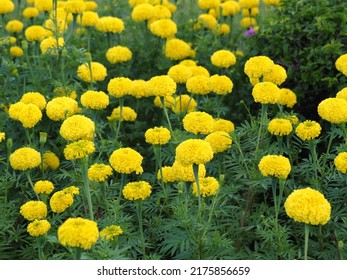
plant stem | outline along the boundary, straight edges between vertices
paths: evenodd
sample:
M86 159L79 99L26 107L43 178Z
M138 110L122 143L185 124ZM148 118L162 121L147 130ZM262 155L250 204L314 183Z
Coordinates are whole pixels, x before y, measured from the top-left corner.
M198 220L200 223L201 219L201 195L200 191L199 174L199 165L197 164L193 164L193 170L195 181L197 186L198 198Z
M142 211L142 200L140 200L136 202L136 212L139 224L140 235L141 245L143 255L144 259L146 256L145 245L145 241L143 229Z
M172 135L173 133L173 132L170 120L168 114L167 109L165 103L165 99L162 95L160 98L162 105L165 117L167 120L170 132L171 132Z
M74 260L80 260L81 258L81 252L82 254L81 248L77 247L74 247L74 256L73 254Z
M94 220L93 208L93 204L92 203L90 189L88 175L88 156L82 159L81 160L81 170L84 186L84 190L85 196L87 200L89 213L89 218L92 220Z
M161 145L153 145L154 154L156 159L156 163L157 163L160 176L159 184L161 185L163 191L164 197L164 202L166 206L168 201L168 196L163 179L162 165L161 150Z
M263 126L265 123L267 116L267 104L262 104L261 115L260 119L260 123L258 132L257 143L256 141L255 157L259 156L258 155L258 152L261 138L263 130Z
M304 255L304 259L307 260L308 247L309 235L309 224L305 224L305 240Z
M115 137L117 141L118 141L118 140L120 129L121 124L122 120L122 113L123 109L124 97L120 97L122 98L119 98L119 102L120 114L117 128L116 135Z

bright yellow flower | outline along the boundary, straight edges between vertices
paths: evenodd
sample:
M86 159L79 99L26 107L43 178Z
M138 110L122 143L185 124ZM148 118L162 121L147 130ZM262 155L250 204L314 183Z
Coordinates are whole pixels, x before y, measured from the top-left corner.
M123 196L128 200L143 200L150 196L152 191L152 187L151 186L148 182L144 181L139 181L137 182L130 182L125 185L122 191Z
M6 134L4 132L0 132L0 143L4 141L6 137Z
M53 1L49 0L35 0L34 3L36 8L41 12L51 12L53 8Z
M246 9L250 9L256 7L258 7L260 3L259 2L261 1L257 0L239 0L239 4L241 8Z
M36 237L44 235L48 232L51 227L51 224L46 220L34 220L33 222L29 223L27 227L27 231L31 236Z
M185 94L177 96L175 98L174 104L171 109L175 114L188 113L195 111L196 107L197 107L197 103L193 97L192 99L192 96Z
M114 78L109 81L107 89L109 94L117 98L121 98L122 97L130 94L131 84L132 86L132 80L128 78L124 77L118 77Z
M207 10L215 8L218 8L220 4L221 1L219 0L198 0L198 4L199 8L203 10Z
M48 151L44 153L42 158L43 164L43 168L46 169L56 170L60 165L60 161L57 155L54 153L50 151Z
M266 177L271 176L276 177L282 179L286 179L288 176L291 170L291 166L288 158L285 157L281 155L265 155L260 161L258 165L260 171L261 171L262 175Z
M26 104L34 104L38 106L40 110L43 110L45 108L46 104L46 100L44 96L41 93L37 92L26 92L22 97L20 100L20 102L22 102Z
M321 118L329 122L334 123L342 123L347 121L347 101L341 98L327 98L319 103L318 108L318 113Z
M287 119L281 118L274 118L276 119L272 119L268 124L268 130L271 134L279 136L283 136L288 135L292 132L293 129L291 121Z
M95 151L95 147L94 142L87 140L78 140L80 141L73 142L67 145L66 146L64 150L64 155L67 160L72 160L81 159L87 157L87 156Z
M71 141L82 140L92 140L94 136L95 129L95 125L93 121L89 118L82 115L73 115L75 116L68 117L62 124L59 131L61 136L65 139Z
M114 170L118 172L118 173L122 173L129 174L133 172L136 172L136 174L141 174L143 173L143 169L141 165L143 160L143 157L136 151L131 148L119 148L112 153L109 159L110 164Z
M97 91L89 90L87 91L81 95L81 104L85 107L97 110L101 110L106 108L109 104L109 98L107 94L102 91Z
M134 7L131 13L131 19L137 22L144 21L148 20L153 17L154 10L154 6L150 4L146 3L141 3L143 4L139 4Z
M235 126L234 126L233 122L220 118L216 118L218 119L214 119L214 127L213 132L220 131L224 131L228 133L229 133L235 130Z
M335 62L335 66L338 71L340 71L343 75L347 76L347 54L344 54L340 56Z
M182 84L186 83L188 79L192 76L192 72L191 67L185 65L179 64L178 64L171 67L170 68L167 74L177 83L182 83Z
M28 18L28 19L37 17L39 14L39 12L37 8L35 7L27 7L23 9L22 14L24 18Z
M173 175L175 176L175 180L185 182L195 182L195 178L193 170L193 165L182 165L179 161L175 161L172 166ZM206 174L206 169L204 164L199 164L198 169L198 174L199 178L204 178ZM165 176L163 173L164 178L165 180Z
M55 37L46 37L48 38L44 38L40 43L40 47L42 54L50 54L55 55L59 52L57 50L63 47L65 42L63 37L59 37L57 40Z
M241 8L238 2L236 1L232 1L230 0L225 2L220 5L222 9L222 16L232 16L238 13L239 12Z
M99 14L93 11L85 11L82 15L80 19L80 24L84 27L92 27L96 25L99 19Z
M173 95L176 91L177 84L176 83L170 76L166 75L162 75L160 76L155 76L150 79L147 84L148 85L150 94L155 96L164 97L169 95Z
M337 91L336 98L341 98L346 100L347 102L347 87L346 87L342 89L338 92Z
M231 147L232 143L232 140L230 136L227 132L221 131L215 131L217 132L213 132L206 136L205 141L206 141L211 145L213 152L214 153L218 153L223 152Z
M174 36L177 32L177 27L176 23L173 20L169 19L160 19L153 22L149 25L149 29L151 32L153 34L159 37L164 38L170 38Z
M58 191L53 194L50 199L50 204L51 210L55 213L61 213L63 212L73 204L74 200L74 196L70 193L68 193L63 190L59 191Z
M199 178L200 194L203 197L208 197L216 194L219 188L219 182L213 177L206 177L204 178ZM195 181L192 185L193 193L197 198L198 196L198 191L197 184Z
M43 180L39 180L41 181L37 181L34 185L34 189L33 187L35 193L38 194L49 194L54 190L54 186L52 182L51 181Z
M236 63L236 57L231 51L227 50L219 50L215 52L214 52L211 57L211 62L214 66L222 68L228 68L232 66Z
M23 171L37 167L41 164L41 157L39 152L32 148L27 147L23 147L16 150L10 155L9 160L11 167L15 170L19 170Z
M194 134L206 134L204 135L211 133L213 130L214 124L214 120L212 116L205 112L191 112L186 115L183 119L183 126L185 130Z
M207 29L208 30L214 30L217 26L218 23L216 18L213 15L209 14L200 14L198 18L198 22L196 26L195 24L195 27L198 28L202 27Z
M65 2L64 9L67 13L78 14L82 13L85 11L86 7L86 5L84 1L80 0L68 0Z
M100 238L103 238L107 240L113 240L118 236L122 234L123 234L123 230L120 226L112 225L104 228L100 233Z
M22 57L24 53L23 49L21 47L17 46L14 46L10 47L10 53L11 57L15 58Z
M98 31L106 33L120 33L125 29L123 20L117 17L107 16L106 16L99 18L99 19L95 27Z
M89 167L88 172L88 177L90 181L99 182L103 182L105 181L112 175L113 171L111 167L111 166L104 164L98 164L96 163Z
M82 80L85 82L93 82L102 81L106 78L107 74L107 70L105 66L100 63L96 62L91 62L90 65L87 63L80 65L77 70L77 76Z
M232 92L233 87L233 83L230 78L225 75L220 75L216 74L212 76L211 75L209 83L210 82L211 91L219 95L225 95Z
M21 21L17 20L12 20L8 21L5 27L6 31L10 32L11 33L18 33L22 31L24 26L24 25Z
M106 54L106 58L110 63L114 64L126 62L132 59L132 53L130 49L126 47L122 46L116 46L107 50Z
M27 41L31 42L35 41L40 42L44 39L50 36L50 31L46 30L43 26L37 25L33 25L26 28L26 29L24 33Z
M155 145L163 145L168 143L171 138L171 136L170 132L167 128L163 127L156 127L148 129L145 133L145 141L148 143Z
M315 121L307 120L301 123L297 126L295 131L296 135L304 141L311 140L316 138L319 137L320 134L322 129L319 123Z
M165 51L165 57L166 57L171 60L182 60L186 58L195 56L195 52L188 43L180 39L174 38L173 39L167 40L165 46L164 53Z
M270 82L262 82L258 83L253 87L252 94L254 101L259 103L266 104L275 104L279 101L280 89L274 84Z
M205 76L200 75L198 76L193 76L187 80L186 85L187 90L189 93L201 95L206 95L211 92L212 88L211 87L210 78Z
M131 107L123 106L122 109L122 121L127 121L132 122L136 120L137 116L137 114ZM110 116L106 118L110 121L116 121L120 120L120 107L118 107L112 110L111 116Z
M176 160L183 165L204 164L212 160L213 156L213 151L211 145L206 141L199 139L189 139L180 143L176 148Z
M297 97L295 93L291 90L286 88L281 88L280 91L279 96L279 100L278 102L279 104L287 106L288 108L292 108L297 102Z
M132 80L132 81L130 89L130 95L131 95L137 98L147 97L149 95L149 91L147 85L147 81L140 79L136 80Z
M176 181L176 177L172 166L165 166L163 167L162 168L162 181L165 183L170 182L174 182ZM158 170L157 175L157 179L160 180L161 180L161 174L160 170Z
M244 67L244 71L246 75L250 78L259 78L266 74L271 72L274 67L275 64L269 57L265 56L254 56L247 60Z
M12 1L8 0L0 0L0 14L2 15L10 13L14 11L15 7L14 3Z
M347 172L347 152L341 152L335 157L334 162L334 164L337 170L344 174Z
M263 81L266 81L271 82L277 85L280 85L286 81L287 75L285 68L280 65L276 64L275 64L271 72L267 73L265 73L263 77Z
M36 219L42 219L46 217L47 215L47 206L44 202L40 201L29 201L21 206L20 209L20 214L27 220L32 221Z

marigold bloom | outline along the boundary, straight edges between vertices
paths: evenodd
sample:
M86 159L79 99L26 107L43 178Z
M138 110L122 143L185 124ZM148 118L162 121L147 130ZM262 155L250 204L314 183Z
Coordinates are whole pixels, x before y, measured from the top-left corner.
M36 8L41 12L51 12L53 8L53 1L49 0L35 0L34 3Z
M89 140L93 139L95 130L95 125L93 121L89 118L82 115L73 115L75 116L68 117L62 124L60 128L60 134L64 139L72 141L80 140L84 139L85 140Z
M96 222L86 219L78 217L79 218L68 218L58 229L58 238L60 243L65 246L80 248L87 250L90 249L95 244L99 237L99 231Z
M26 40L30 42L36 41L39 42L46 38L50 36L49 31L44 28L44 27L37 25L32 25L25 29L25 32L24 32Z
M23 147L16 150L10 155L9 160L11 167L15 170L19 170L23 171L37 167L41 164L41 157L39 152L32 148L27 147Z
M15 7L14 3L12 1L8 0L0 0L0 14L2 15L10 13L14 11Z
M342 123L347 121L347 101L341 98L327 98L319 103L318 108L318 113L321 118L329 122L334 123Z
M123 20L117 17L107 16L105 16L100 18L95 26L98 31L106 33L120 33L125 29Z
M239 0L239 4L241 8L246 9L250 9L256 7L258 7L260 3L259 2L261 1L257 0Z
M187 66L189 67L192 67L197 66L197 65L196 61L190 59L186 59L181 61L177 64Z
M22 14L24 18L28 18L28 19L37 17L39 14L39 12L37 8L35 7L27 7L23 9Z
M130 182L125 185L122 191L123 196L128 200L143 200L150 196L152 191L152 187L151 186L148 182L144 181L139 181L137 182Z
M216 194L219 188L219 183L217 179L213 177L207 177L203 178L199 178L200 194L203 197L208 197ZM198 197L198 191L197 184L195 181L192 185L193 194L197 197Z
M34 189L33 187L35 193L38 194L49 194L54 190L54 186L52 182L47 180L39 180L41 181L37 181L34 185Z
M151 95L163 97L170 95L173 95L176 91L177 84L175 82L170 76L166 75L163 75L159 76L155 76L151 78L148 82L149 91Z
M71 116L77 113L79 110L77 101L69 97L62 96L64 97L57 97L48 102L46 106L46 113L48 117L49 118L54 121L59 121Z
M166 41L164 52L165 52L165 57L166 57L171 60L181 60L186 58L195 56L195 51L191 49L191 46L186 42L180 39L174 38Z
M6 137L6 134L4 132L0 132L0 143L4 141Z
M227 120L220 118L216 118L218 119L214 119L214 125L213 132L220 131L224 131L228 133L229 133L235 130L235 128L234 123L228 120Z
M171 138L171 136L170 132L167 128L163 127L156 127L148 129L145 133L145 141L148 143L155 145L163 145L168 143Z
M212 160L213 156L213 151L211 145L206 141L199 139L189 139L180 143L176 148L176 160L183 165L204 164Z
M193 170L193 166L192 164L188 165L182 165L179 161L175 161L172 166L172 170L176 181L187 182L195 182L195 176ZM199 178L204 178L206 174L206 169L204 164L199 164L198 167L198 174Z
M341 98L346 100L347 102L347 87L346 87L342 89L338 92L337 91L336 98Z
M137 98L147 97L149 95L149 91L147 85L147 81L140 79L136 80L132 80L132 81L130 89L130 95L131 95Z
M96 25L99 19L99 14L93 11L85 11L81 16L80 20L80 24L84 27L91 27Z
M174 105L171 107L172 111L176 114L185 113L189 113L195 111L196 107L197 107L197 103L193 97L192 99L192 96L185 94L181 94L183 95L177 96L175 98Z
M175 105L175 97L170 95L164 97L164 103L166 108L172 109ZM163 105L161 101L160 96L156 96L154 100L154 104L156 107L163 108Z
M65 2L64 9L67 13L78 14L82 13L85 11L86 7L86 5L84 1L80 0L68 0Z
M212 88L211 87L210 78L205 76L200 75L198 76L194 76L188 79L186 83L186 87L188 92L194 94L202 95L206 95L211 92Z
M254 17L259 14L259 9L258 7L254 7L250 9L242 9L242 15L245 17Z
M42 54L50 54L55 55L57 54L57 50L63 47L64 45L64 38L60 37L57 39L54 37L49 37L44 39L43 39L40 44L40 47Z
M240 22L240 26L246 28L248 28L256 26L257 22L255 18L253 17L243 17ZM254 32L254 29L253 30Z
M126 106L123 106L122 111L122 121L127 121L131 122L135 121L137 117L137 113L130 107ZM120 120L120 107L114 108L110 116L106 118L110 121L116 121Z
M192 73L192 77L199 76L201 76L210 77L210 73L209 72L206 68L202 66L196 65L197 66L193 66L191 67Z
M205 112L191 112L186 115L183 119L183 126L185 130L194 134L208 134L212 132L214 124L214 120L212 116Z
M139 4L134 7L131 13L131 19L137 22L144 21L148 20L153 17L154 10L154 6L148 3L141 3L143 4Z
M172 14L169 8L163 5L160 5L160 3L157 3L157 5L154 5L153 10L153 14L151 18L148 20L152 21L151 20L153 21L161 19L167 19L172 17Z
M215 52L214 52L211 57L211 62L214 66L222 68L228 68L232 66L236 63L236 57L231 51L225 50L219 50Z
M218 35L225 35L230 33L230 26L228 24L224 23L222 24L218 24L216 27L215 33ZM228 1L230 2L232 0Z
M132 53L130 49L126 47L122 46L116 46L107 50L106 54L106 58L109 62L113 64L126 62L132 59Z
M107 68L103 65L101 63L95 62L91 62L90 65L87 63L80 65L77 70L77 76L82 80L86 82L91 82L102 81L106 78L107 74Z
M267 73L265 73L263 77L263 81L266 81L271 82L277 85L280 85L286 81L287 75L285 68L280 65L276 64L275 64L271 72Z
M244 67L244 71L246 75L250 78L259 78L266 74L271 72L274 67L275 64L269 57L265 56L254 56L247 60Z
M51 227L51 224L46 220L34 220L33 222L29 223L27 227L27 231L31 236L36 237L44 235L48 232Z
M97 3L94 1L85 1L86 6L86 10L84 11L95 11L98 7L98 3Z
M26 104L34 104L38 106L40 110L43 110L45 108L46 104L47 103L45 98L41 93L37 92L28 92L24 94L23 95L20 100L20 102L22 102Z
M291 170L291 166L288 158L285 157L281 155L265 155L260 161L258 165L259 169L263 176L267 177L270 176L276 177L282 179L286 179L288 176Z
M70 192L65 191L65 189L63 189L63 190L55 192L51 197L50 200L50 207L53 212L58 214L63 212L67 209L73 204L74 200L74 194Z
M293 129L291 121L287 119L281 118L273 118L268 124L268 130L271 134L279 136L283 136L288 135L292 132Z
M305 188L303 189L294 190L287 198L284 204L285 211L289 217L293 219L297 222L301 222L306 224L319 225L323 225L327 223L330 219L331 210L331 206L329 202L325 199L324 195L318 191L310 188Z
M295 93L291 90L286 88L281 88L280 90L278 103L282 105L284 105L289 108L292 108L297 102L297 97Z
M344 174L347 172L347 152L341 152L335 157L334 162L334 164L337 170Z
M118 173L129 174L133 172L136 172L136 174L141 174L143 173L143 169L141 165L143 160L143 158L140 153L139 153L131 148L119 148L112 153L109 159L110 164L114 170L118 172Z
M16 102L18 103L11 104L8 110L9 117L15 120L19 120L20 114L20 113L22 109L25 105L25 103L21 102Z
M343 75L347 76L347 54L344 54L340 56L335 62L335 66L338 71L340 71Z
M254 101L259 103L266 104L275 104L278 102L280 93L280 89L274 84L270 82L261 82L259 83L258 83L253 87L252 94Z
M18 119L22 124L25 128L33 128L42 118L42 113L40 109L37 105L29 103L30 104L24 104L20 111L20 115L19 115Z
M100 230L100 236L101 240L103 238L107 240L113 240L118 236L122 234L123 234L123 229L119 226L113 225L105 227L101 232Z
M5 27L6 31L10 32L11 33L18 33L22 31L24 26L24 25L21 21L17 20L12 20L8 21Z
M104 164L98 164L96 163L89 167L88 172L88 177L90 181L97 182L103 182L105 181L112 175L113 171L111 167L111 166Z
M315 121L307 120L301 123L297 126L295 131L296 135L304 141L311 140L317 138L320 134L322 129L319 123Z
M42 219L46 217L47 215L47 206L44 202L40 201L30 201L28 202L27 202L20 207L20 214L27 220L32 221L36 219Z
M205 141L206 141L211 145L213 152L214 153L218 153L223 152L230 148L232 144L232 140L230 136L227 132L223 131L215 131L217 132L213 132L206 136Z
M176 64L178 65L171 66L167 74L177 83L182 83L182 84L186 83L188 79L192 76L192 72L191 67L181 64Z
M87 156L95 151L95 147L94 142L87 140L78 140L80 141L73 142L67 145L66 146L64 150L64 155L67 160L72 160L81 159L87 157Z
M208 14L200 14L198 18L198 22L195 26L195 28L199 28L202 27L207 29L208 30L214 30L217 26L218 23L216 18L212 15Z
M264 4L267 5L276 6L280 6L280 0L263 0Z
M219 0L198 0L198 5L200 9L207 10L217 8L219 7L221 1Z
M18 58L23 56L24 54L24 52L22 48L18 46L11 46L10 49L10 54L12 58Z
M107 94L102 91L95 91L89 90L87 91L81 95L81 103L84 107L93 109L97 110L101 110L106 108L109 104L109 98Z
M107 89L109 94L117 98L120 98L126 95L128 95L130 94L130 90L132 83L131 79L124 77L117 77L112 79L111 79L108 84L108 88Z
M162 167L162 177L164 178L161 178L161 175L160 168L157 173L157 178L158 180L162 180L165 183L170 182L174 182L176 181L176 177L172 166L166 166Z
M173 20L169 19L160 19L153 22L149 25L149 29L151 32L153 34L159 37L164 38L170 38L174 36L177 32L177 27L176 23Z
M232 16L236 14L240 11L241 8L238 2L230 0L225 2L220 5L222 9L222 16Z
M233 87L233 83L230 78L225 75L220 75L216 74L210 77L210 79L209 84L210 82L211 91L219 95L225 95L232 92Z
M60 165L60 161L57 155L54 153L50 151L48 151L44 153L42 159L43 163L43 167L46 171L46 169L56 170Z

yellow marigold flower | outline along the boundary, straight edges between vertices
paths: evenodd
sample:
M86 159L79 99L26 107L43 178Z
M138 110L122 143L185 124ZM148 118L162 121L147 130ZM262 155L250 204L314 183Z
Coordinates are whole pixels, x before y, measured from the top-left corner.
M265 155L260 161L258 165L260 171L261 171L262 175L266 177L269 176L277 177L281 179L286 179L289 174L291 170L291 166L288 158L285 157L281 155Z
M128 200L143 200L150 196L152 191L152 187L151 186L148 182L144 181L139 181L137 182L130 182L125 185L122 191L123 196Z
M147 97L149 95L149 91L147 85L147 81L140 79L136 80L132 80L132 81L130 89L130 95L131 95L137 98Z
M72 160L81 159L87 157L87 156L95 151L95 147L94 142L87 140L78 140L80 141L73 142L67 145L66 146L64 150L64 155L67 160Z
M153 9L153 13L151 18L148 20L152 21L150 20L154 21L160 19L164 19L171 18L172 16L172 14L169 8L163 5L160 5L160 3L157 3L157 5L154 5Z
M291 90L286 88L282 88L280 89L279 100L279 104L287 106L288 108L292 108L297 102L297 97L295 93Z
M213 16L209 14L200 14L198 18L198 23L197 27L200 27L200 25L205 28L209 30L212 30L216 28L218 23L216 18Z
M220 5L222 9L222 16L231 16L235 15L239 12L241 8L238 2L236 1L230 1L232 0L224 2Z
M74 196L79 194L79 189L73 186L64 189L60 191L55 192L50 199L50 206L53 212L56 213L61 213L63 212L73 204L74 200Z
M266 81L271 82L277 85L281 85L286 80L287 76L287 74L285 68L280 65L276 64L275 64L271 72L267 73L265 73L263 77L263 81Z
M171 109L175 106L175 97L174 97L170 95L169 96L165 96L164 99L165 107ZM156 107L163 108L163 105L161 101L160 96L156 96L154 100L154 104Z
M154 6L148 3L143 3L135 6L132 11L131 16L132 20L136 21L137 22L144 21L148 20L153 17L154 13Z
M240 24L241 27L248 28L252 26L252 27L256 25L257 23L256 19L253 17L245 17L241 19Z
M291 115L287 116L287 119L289 119L293 125L294 125L298 124L299 120L297 116L295 115Z
M304 141L309 140L315 139L315 138L319 137L320 134L322 129L319 123L315 121L307 120L301 123L297 126L295 131L296 135Z
M129 174L133 172L136 172L136 174L141 174L143 173L143 169L141 165L143 160L143 158L140 153L139 153L131 148L119 148L112 153L109 159L110 164L114 170L118 172L118 173Z
M162 180L165 183L170 182L174 182L176 181L176 177L172 166L166 166L162 167L162 177L164 178L161 178L161 173L159 169L157 173L157 178L158 180Z
M0 143L4 141L6 137L6 134L4 132L0 132Z
M100 236L101 240L103 238L107 240L113 240L118 236L122 234L123 234L123 229L119 226L113 225L105 227L101 232L100 230Z
M182 60L188 58L186 57L191 57L195 56L195 52L191 47L189 44L182 40L180 39L174 38L166 41L164 52L165 52L165 57L166 57L171 60Z
M267 5L276 6L280 6L280 0L263 0L264 4Z
M107 94L101 91L95 91L89 90L87 91L81 95L81 103L84 107L93 109L98 110L105 109L109 104L109 98Z
M91 62L90 65L87 63L80 65L77 70L77 76L82 80L86 82L93 82L102 81L106 78L107 74L107 68L103 65L101 63L95 62Z
M193 165L182 165L179 161L175 161L172 166L172 170L176 180L178 181L187 182L195 182L195 178L193 170ZM204 164L199 164L198 170L198 174L199 178L204 178L206 174L206 169Z
M69 186L71 187L67 187L63 190L67 193L69 193L73 195L79 195L80 191L79 193L79 188L78 188L74 186Z
M223 131L229 133L235 130L235 128L234 123L228 120L227 120L220 118L216 118L218 119L214 119L214 125L213 132L219 131Z
M192 77L199 76L201 76L210 77L210 73L209 72L205 67L196 65L197 66L193 66L191 67L192 73Z
M198 0L198 5L200 9L207 10L215 8L218 8L220 4L221 1L219 0Z
M24 33L27 40L27 41L31 42L36 41L36 42L40 42L44 39L50 36L48 29L47 31L43 26L35 25L34 25L27 27Z
M20 100L20 102L22 102L26 104L34 104L38 106L40 110L43 110L45 108L46 104L47 103L45 98L41 93L37 92L28 92L24 94Z
M58 40L54 37L49 37L44 39L43 39L40 44L40 47L42 54L50 54L55 55L58 53L57 50L58 49L63 47L64 45L64 38L60 37L59 36Z
M200 75L198 76L194 76L188 79L186 83L186 87L188 92L194 94L202 95L206 95L211 92L212 89L211 88L210 78L205 76Z
M92 27L96 25L99 19L99 14L93 11L84 11L80 19L80 24L84 27Z
M48 232L51 227L51 224L46 220L34 220L33 222L29 223L27 227L27 231L31 236L36 237L44 235Z
M117 98L119 98L130 94L130 90L132 83L131 79L124 77L118 77L111 79L108 84L108 93L113 96Z
M213 152L214 153L218 153L223 152L230 148L232 144L232 140L230 136L227 132L221 131L215 131L217 132L213 132L206 136L205 141L206 141L211 145Z
M259 103L266 104L275 104L278 102L280 93L280 89L274 84L270 82L261 82L259 83L258 83L253 87L252 94L254 101Z
M203 197L208 197L216 194L219 188L219 183L217 179L213 177L207 177L199 179L200 193L200 195ZM193 194L197 197L198 197L198 191L197 184L195 181L192 185Z
M177 64L182 65L188 66L190 67L197 66L197 65L196 61L190 59L186 59L181 61Z
M18 58L23 56L24 52L22 48L18 46L13 46L11 47L10 48L10 54L12 58Z
M44 202L40 201L29 201L21 206L20 209L20 214L27 220L32 221L36 219L42 219L46 217L47 215L47 206Z
M183 165L204 164L212 160L213 156L213 151L211 145L206 141L199 139L189 139L180 143L176 148L176 160Z
M68 29L68 21L64 19L60 18L57 17L56 21L51 18L47 19L44 23L43 26L49 34L49 36L53 37L53 34L58 33L58 34L62 34L64 32ZM54 45L53 39L49 41L47 41L46 44L48 44L49 43ZM72 14L67 14L70 15Z
M90 181L97 182L103 182L107 180L109 176L111 176L113 172L111 166L104 164L94 164L88 168L88 177Z
M85 250L91 249L91 248L97 241L99 237L99 231L96 222L86 219L78 217L79 218L68 218L58 229L58 237L59 241L62 245L72 247L81 248Z
M136 120L137 116L137 114L131 107L123 106L122 111L122 121L127 121L132 122ZM120 120L120 107L118 107L112 110L111 116L110 116L106 118L110 121L116 121Z
M160 19L153 22L149 25L149 29L151 32L153 34L159 37L164 38L170 38L174 36L177 32L177 27L176 23L173 20L169 19Z
M210 82L211 91L219 95L225 95L232 92L233 87L233 83L230 78L225 75L220 75L216 74L212 76L211 75L209 83Z
M77 113L79 110L77 101L69 97L62 96L64 97L57 97L48 102L46 108L46 113L48 117L49 118L54 121L58 121L63 120Z
M113 64L126 62L132 59L132 53L130 49L126 47L122 46L116 46L107 50L106 54L106 58L109 62Z
M120 33L125 29L123 20L117 17L107 16L105 16L100 18L95 26L98 31L106 33Z
M214 52L211 57L211 62L214 66L222 68L228 68L232 66L236 63L236 57L231 51L225 50L219 50L215 52Z
M14 3L12 1L8 0L0 0L0 14L2 15L10 13L14 11L15 7Z
M173 95L176 91L177 84L175 82L170 76L166 75L163 75L159 76L155 76L151 78L148 82L149 91L151 95L163 97L170 95Z
M41 12L51 12L53 8L53 1L49 0L35 0L34 3L36 8Z
M192 99L192 96L186 94L182 94L182 95L175 97L174 105L171 107L172 111L176 114L185 113L189 113L195 111L197 106L197 103L193 97Z
M37 181L34 185L34 189L33 187L35 193L38 194L49 194L54 190L54 186L52 182L47 180L39 180L41 181Z
M67 0L67 2L65 2L64 9L67 13L78 14L82 13L85 11L86 7L86 5L84 1L80 0Z
M340 71L343 75L347 76L347 54L344 54L340 56L335 62L335 66L338 71Z
M239 0L239 4L241 8L246 9L250 9L256 7L258 7L260 3L259 2L261 1L257 0Z
M42 159L43 163L43 167L46 171L46 169L56 170L60 165L60 161L57 155L54 153L50 151L48 151L44 153Z
M84 11L94 11L98 8L98 4L94 1L85 1L86 6L86 10Z
M27 7L23 9L22 14L24 18L28 18L28 19L37 17L39 14L39 12L37 8L35 7Z
M269 57L265 56L254 56L247 60L244 67L244 71L246 75L250 78L259 78L266 74L271 72L274 67L275 64Z
M347 152L341 152L335 157L334 162L334 164L337 170L344 174L347 172Z
M89 118L82 115L73 115L75 116L68 117L62 124L60 128L60 134L64 139L72 141L80 140L84 139L85 140L89 140L93 139L95 130L95 125L93 121Z
M22 31L24 26L24 25L21 21L17 20L12 20L8 21L5 27L6 31L10 32L11 33L18 33Z
M228 24L224 23L222 24L218 24L216 27L215 33L218 35L225 35L230 33L230 26Z
M259 9L258 7L254 7L250 9L242 9L242 13L244 17L254 17L259 14Z
M297 222L301 222L306 224L319 225L325 225L330 219L331 209L331 205L326 199L323 194L316 190L309 188L294 190L287 198L284 204L285 211L289 217L293 219Z
M16 150L10 155L9 160L11 167L15 170L19 170L23 171L37 167L41 164L41 157L39 152L32 148L27 147L23 147Z
M293 129L291 121L287 119L283 118L273 118L268 124L268 130L271 134L279 136L283 136L288 135L292 132Z
M19 115L18 119L22 124L23 126L27 128L31 128L35 126L42 118L42 113L40 109L37 105L30 103L28 104L24 104L20 111L20 115Z
M8 111L10 118L14 119L15 120L19 120L20 114L20 113L22 109L25 105L25 103L21 102L16 102L18 103L11 104Z
M170 132L167 128L163 127L156 127L148 129L145 133L145 141L148 143L155 145L163 145L168 143L171 138L171 136Z
M347 121L347 101L341 98L327 98L319 103L318 108L318 113L321 118L329 122L334 123L342 123Z
M204 135L211 133L213 130L214 125L214 121L213 117L209 114L205 112L189 112L183 119L183 126L185 130L194 134L206 134Z
M346 100L347 102L347 87L346 87L342 89L336 94L336 98L341 98Z

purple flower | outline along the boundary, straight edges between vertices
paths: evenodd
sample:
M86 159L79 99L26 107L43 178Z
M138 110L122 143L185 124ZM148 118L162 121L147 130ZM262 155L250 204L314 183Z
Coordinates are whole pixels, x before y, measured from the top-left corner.
M256 34L256 32L253 28L252 25L245 33L246 36L249 37L250 37Z

